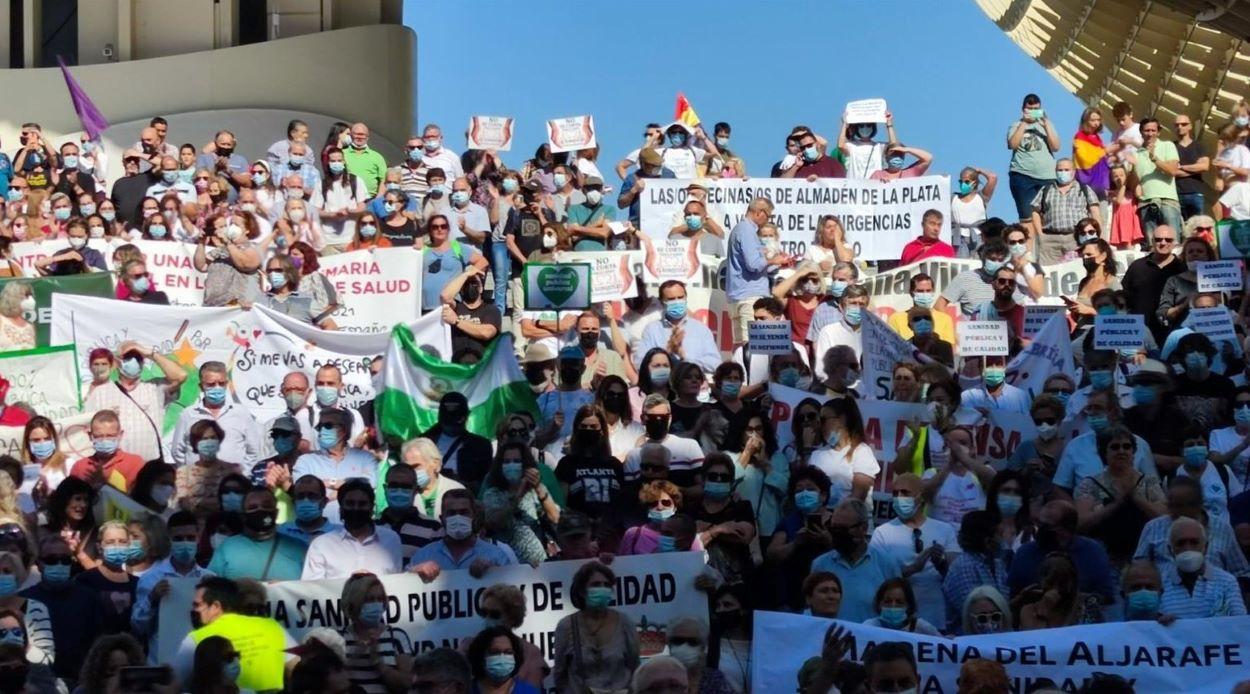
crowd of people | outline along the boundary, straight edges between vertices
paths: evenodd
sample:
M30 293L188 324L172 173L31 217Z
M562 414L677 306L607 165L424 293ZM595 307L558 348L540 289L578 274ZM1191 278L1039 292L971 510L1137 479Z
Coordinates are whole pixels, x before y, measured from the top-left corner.
M452 332L453 362L472 365L508 332L537 405L503 415L490 432L468 430L469 399L456 391L441 397L436 426L397 447L382 442L375 406L348 406L339 367L289 371L277 386L287 410L275 418L258 417L231 389L232 365L208 360L193 374L152 345L79 346L92 375L82 391L91 449L75 460L56 422L22 402L4 402L0 425L22 428L21 449L0 464L0 691L122 693L150 675L152 691L425 692L578 692L718 693L751 691L753 614L785 610L922 635L986 634L1120 621L1244 616L1250 576L1250 383L1242 338L1250 305L1240 292L1199 292L1195 263L1217 259L1216 219L1250 220L1250 106L1242 102L1214 152L1203 150L1185 113L1169 123L1176 140L1162 140L1159 121L1117 104L1106 124L1098 108L1086 108L1065 157L1063 138L1035 95L1028 95L1005 140L1013 219L988 216L999 178L988 165L962 166L900 141L892 113L880 124L843 122L834 133L796 125L769 171L773 178L894 180L943 171L952 176L950 211L930 210L895 263L862 261L836 213L823 216L802 257L780 251L773 202L758 197L739 220L725 217L707 196L717 180L748 177L730 125L647 124L639 146L603 173L597 148L554 154L546 144L514 167L493 151L454 152L437 124L404 141L398 162L372 148L367 124L336 123L319 146L301 120L265 150L222 129L211 142L178 144L177 130L158 116L120 153L84 135L52 143L34 122L23 126L19 150L0 157L0 276L23 277L14 243L64 239L66 246L33 264L39 277L108 271L111 253L118 302L169 303L134 240L192 243L207 306L260 306L332 330L336 311L351 301L319 272L318 258L356 250L411 246L421 256L423 312L439 311ZM692 239L722 255L732 339L719 340L693 313L684 282L638 283L638 297L559 315L526 308L519 280L525 262L558 261L562 251L625 251L667 238ZM407 571L427 582L459 569L480 580L501 566L585 559L568 592L576 612L559 622L550 653L521 638L527 599L516 587L498 582L477 598L483 629L456 649L416 652L414 636L392 626L382 577ZM980 263L946 282L918 271L910 276L911 307L883 317L914 352L891 367L890 399L926 405L927 416L910 423L893 460L878 459L865 432L862 330L873 301L865 279L897 265L958 256ZM667 655L641 660L637 624L615 606L615 556L699 551L708 617L676 616L667 626ZM881 642L859 663L843 662L840 630L798 675L799 692L910 692L921 682L907 643ZM1065 305L1076 370L1050 374L1039 393L1009 383L1008 363L1032 344L1022 325L1028 305ZM269 617L266 583L342 578L343 630L316 629L298 645ZM160 607L176 577L196 580L190 631L168 669L156 660ZM0 350L34 348L32 281L14 279L0 289ZM669 229L640 229L641 195L651 179L686 180L685 203ZM1006 321L1011 356L961 357L954 326L965 319ZM976 436L997 410L1031 417L1037 435L992 460ZM1148 330L1139 348L1095 349L1097 316L1142 314ZM1005 693L1011 666L984 661L966 665L960 691ZM788 320L794 349L785 355L752 351L749 323ZM1072 295L1047 294L1045 267L1079 257L1086 272ZM1221 307L1230 313L1238 340L1219 340L1189 325L1191 311ZM97 518L100 498L121 494L143 510L120 520ZM164 432L165 408L189 387L201 393ZM804 397L777 420L773 387L799 390ZM242 636L281 644L269 654L241 659ZM1102 677L1084 691L1133 691L1127 682ZM368 363L377 391L384 381L382 356Z

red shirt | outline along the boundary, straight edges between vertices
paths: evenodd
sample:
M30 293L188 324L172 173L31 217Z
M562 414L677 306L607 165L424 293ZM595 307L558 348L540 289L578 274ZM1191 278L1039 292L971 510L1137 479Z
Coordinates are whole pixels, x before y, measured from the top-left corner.
M804 308L798 300L791 299L785 306L785 317L792 323L792 341L802 344L807 344L807 336L814 311L820 305L818 301L811 309Z
M952 246L940 240L930 240L922 236L904 245L900 259L900 264L906 265L932 258L954 258L956 254Z
M24 427L31 419L31 415L21 408L12 406L3 406L3 410L0 414L0 426Z
M114 456L103 464L102 471L105 482L123 492L128 494L133 486L135 479L145 463L139 456L119 450ZM93 470L100 467L95 457L87 457L76 462L71 469L70 475L84 481L88 481Z

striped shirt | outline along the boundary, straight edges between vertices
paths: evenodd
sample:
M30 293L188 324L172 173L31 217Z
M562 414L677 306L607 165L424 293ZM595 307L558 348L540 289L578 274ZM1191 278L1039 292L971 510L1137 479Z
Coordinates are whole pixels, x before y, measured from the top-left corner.
M53 636L51 616L45 604L37 600L26 598L23 611L24 625L28 640L27 654L27 661L33 664L52 665L55 661L55 642Z
M1167 572L1162 574L1163 590L1160 607L1160 614L1174 615L1178 618L1200 618L1243 615L1247 613L1240 592L1237 580L1230 573L1206 563L1202 574L1197 579L1191 592L1184 586L1174 565L1168 567Z
M670 434L661 443L671 454L669 465L669 480L681 487L692 487L698 482L697 476L702 470L704 453L698 442L692 439ZM641 447L635 447L626 457L623 467L625 482L636 482L641 476Z
M398 655L413 654L413 646L406 632L389 627L376 643L376 649L361 639L350 629L343 634L346 646L346 671L352 685L369 694L383 694L387 692L378 669L373 665L375 651L379 662L392 667L396 666Z
M1217 520L1212 519L1207 528L1207 543L1206 558L1208 563L1237 577L1250 576L1250 565L1237 543L1227 519ZM1148 559L1156 565L1161 575L1165 575L1172 564L1172 555L1168 539L1173 519L1166 515L1148 521L1143 528L1133 559Z
M443 538L443 526L437 518L426 517L415 508L409 509L401 509L387 508L380 516L379 522L385 524L399 535L402 547L403 566L407 568L413 555L418 549Z

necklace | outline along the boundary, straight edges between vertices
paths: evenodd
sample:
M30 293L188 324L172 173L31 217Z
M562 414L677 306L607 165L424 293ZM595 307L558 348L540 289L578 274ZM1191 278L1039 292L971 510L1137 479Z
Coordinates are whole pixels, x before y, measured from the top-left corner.
M734 658L736 666L742 676L743 687L745 691L749 687L750 681L749 677L751 664L750 657L750 642L746 643L746 655L745 659L740 654L735 639L726 638L721 642L727 644Z

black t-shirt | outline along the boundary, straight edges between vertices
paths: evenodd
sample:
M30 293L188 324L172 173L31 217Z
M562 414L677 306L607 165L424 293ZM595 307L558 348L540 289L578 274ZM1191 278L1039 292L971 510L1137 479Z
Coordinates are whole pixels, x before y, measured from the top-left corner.
M1231 380L1226 377L1212 372L1204 381L1195 381L1189 378L1187 374L1182 374L1174 379L1176 387L1172 395L1178 409L1193 423L1207 431L1231 425L1231 404L1234 398L1236 389Z
M1148 443L1153 453L1171 456L1181 456L1184 433L1190 423L1187 417L1177 406L1171 393L1164 396L1162 407L1157 414L1151 415L1145 407L1137 406L1126 409L1123 414L1123 423L1128 429ZM1168 426L1159 426L1159 422L1167 422Z
M511 225L505 230L505 234L511 234L514 238L517 246L523 256L528 258L532 252L543 251L542 242L543 235L541 222L537 216L527 211L517 210L516 223ZM512 277L519 277L521 272L521 264L513 262L512 267Z
M379 230L381 235L389 240L393 246L402 247L410 247L414 245L415 239L419 236L417 223L413 220L409 219L405 219L404 223L399 226L392 226L388 223L381 223Z
M1179 155L1179 164L1184 165L1194 164L1204 153L1199 141L1195 140L1186 146L1176 141L1175 145ZM1199 193L1203 192L1202 176L1175 177L1175 186L1179 194L1194 193Z
M675 401L671 403L672 417L670 433L681 436L687 436L686 432L693 430L698 419L706 409L708 405L701 403L692 407L683 405Z
M129 629L130 617L138 581L137 577L129 576L126 583L114 582L103 575L99 568L95 568L78 575L75 580L93 590L102 597L106 616L106 632L111 633L120 633Z
M133 225L142 219L139 209L147 190L155 179L147 174L140 173L118 179L113 185L111 197L115 204L118 218L128 225Z
M567 507L584 513L592 518L599 519L614 518L615 510L622 505L625 485L622 463L613 457L599 458L576 457L568 455L561 459L555 470L557 481L569 486L566 498Z
M463 301L458 301L454 309L456 314L462 322L479 325L486 324L492 325L498 330L501 326L501 315L494 303L482 301L477 308L468 308ZM467 347L477 348L479 352L484 352L489 340L483 341L469 335L454 325L452 329L452 348L453 354L457 354Z

